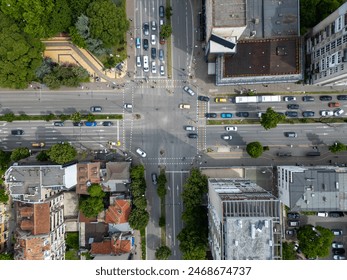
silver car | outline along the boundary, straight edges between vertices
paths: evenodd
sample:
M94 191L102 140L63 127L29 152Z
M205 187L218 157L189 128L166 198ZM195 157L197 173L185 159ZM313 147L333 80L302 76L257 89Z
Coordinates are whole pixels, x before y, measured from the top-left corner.
M141 157L145 158L147 156L145 152L140 148L137 148L136 151L136 153L140 155Z
M184 85L183 90L189 94L189 95L194 96L195 94L195 93L190 87L186 86L185 87Z

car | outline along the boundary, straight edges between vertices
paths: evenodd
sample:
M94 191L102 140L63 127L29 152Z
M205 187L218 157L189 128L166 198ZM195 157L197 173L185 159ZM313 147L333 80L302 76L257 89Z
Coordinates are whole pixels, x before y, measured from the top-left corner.
M140 155L141 157L145 158L147 156L145 152L140 148L137 148L136 151L136 153Z
M233 116L233 114L231 113L221 113L220 116L222 118L232 118Z
M62 121L57 121L53 122L54 127L55 126L59 126L60 127L64 126L64 122Z
M123 108L126 109L132 109L133 107L134 106L130 103L124 103Z
M136 48L140 48L141 46L141 40L138 36L135 40L135 42Z
M286 235L290 235L291 236L295 234L295 230L293 229L289 229L285 231L285 232Z
M288 104L287 107L289 109L299 109L299 104Z
M151 29L152 31L156 31L157 28L156 21L152 20L154 21L151 21Z
M186 126L183 128L187 131L195 131L196 129L196 127L192 126Z
M153 34L151 36L151 45L155 45L156 43L156 36L157 35Z
M332 96L331 96L324 95L319 97L320 101L331 101L332 100Z
M113 126L113 122L111 121L103 121L102 124L104 126Z
M289 213L287 213L288 220L289 219L299 219L300 218L300 214L299 213L291 212Z
M205 113L205 117L208 118L217 118L217 114L215 113Z
M288 226L291 227L299 227L300 223L301 222L297 221L289 220L288 222Z
M312 96L303 96L302 99L304 102L312 102L316 99Z
M83 122L79 121L81 122L73 122L73 126L78 126L79 127L83 126Z
M333 116L334 114L334 112L329 110L321 110L320 113L321 116L325 117L329 116Z
M328 212L317 212L317 216L320 217L328 217Z
M151 51L151 58L154 59L156 58L156 48L153 48L152 46Z
M146 36L150 35L149 34L149 23L144 23L143 26L143 34Z
M35 148L38 147L42 148L43 147L45 146L45 143L41 142L34 142L36 143L32 143L31 146Z
M148 56L144 56L143 59L143 68L144 72L148 72L149 70L149 60Z
M291 157L292 155L293 154L289 153L278 152L277 155L279 157Z
M183 90L189 94L189 95L194 96L195 94L195 93L190 87L186 86L185 87L184 85Z
M302 111L302 116L305 117L312 117L316 114L312 111L304 111L303 113Z
M344 110L340 108L339 108L335 110L334 109L334 114L335 116L339 116L344 113Z
M164 18L165 16L165 11L164 6L159 6L159 16L160 18Z
M148 39L143 39L143 48L144 50L148 50L149 46L149 44Z
M200 96L202 95L198 96L198 100L200 101L209 102L210 100L211 99L207 96Z
M341 229L331 229L331 232L336 236L342 235L343 233Z
M336 260L344 260L347 258L345 256L339 255L333 255L333 259Z
M162 45L166 44L165 43L165 38L164 37L160 37L159 43Z
M190 107L190 104L181 103L180 105L179 103L179 108L182 109L190 109L191 105Z
M286 111L285 114L287 117L298 117L298 112L294 111Z
M336 211L334 212L329 212L328 215L329 217L340 218L338 217L343 217L344 216L343 212Z
M332 107L339 107L342 105L338 102L331 102L327 104L329 105L327 106Z
M264 113L265 112L258 112L257 115L258 118L261 118Z
M337 98L337 100L344 100L342 101L347 100L347 95L338 95Z
M344 247L343 243L334 241L333 243L332 241L332 248L336 249L337 248L343 248Z
M232 136L230 135L223 135L220 137L224 140L232 140Z
M91 108L90 106L90 111L93 112L102 112L102 110L103 110L101 106L92 106Z
M159 20L159 24L160 26L164 25L164 20L162 19Z
M295 132L284 132L284 136L290 138L296 138L297 137L297 133Z
M198 134L196 133L189 133L188 136L188 138L198 138Z
M290 96L286 96L282 99L285 101L296 101L296 97Z
M153 61L151 63L151 71L153 74L157 73L156 67L156 63L157 62Z
M249 113L247 112L237 112L236 115L238 117L249 117Z
M97 122L93 121L94 122L88 121L87 120L84 124L86 125L84 126L97 126Z
M164 50L163 49L159 49L159 55L158 56L160 61L163 61L164 59Z
M137 56L136 59L136 66L138 67L142 67L141 56Z
M336 248L332 249L333 254L336 255L344 255L345 253L345 249L343 248Z
M217 103L226 103L227 102L227 98L221 97L217 97L213 100Z
M18 129L14 129L16 130L11 130L11 135L17 135L15 136L19 135L23 135L24 134L24 130Z
M160 65L160 75L163 76L165 75L165 70L164 65Z
M237 131L237 127L235 126L226 126L225 129L227 131Z
M155 173L153 173L151 174L152 182L155 186L157 183L157 174Z

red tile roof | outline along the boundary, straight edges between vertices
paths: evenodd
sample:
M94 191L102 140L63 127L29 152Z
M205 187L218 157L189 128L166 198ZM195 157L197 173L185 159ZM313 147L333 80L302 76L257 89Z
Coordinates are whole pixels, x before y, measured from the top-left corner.
M95 254L93 255L100 254L106 255L113 254L120 254L129 253L131 250L131 241L129 240L105 240L101 242L96 242L92 243L91 248L91 254Z
M128 220L131 210L131 205L129 200L114 200L114 205L110 205L106 212L105 222L108 223L120 224L128 222Z

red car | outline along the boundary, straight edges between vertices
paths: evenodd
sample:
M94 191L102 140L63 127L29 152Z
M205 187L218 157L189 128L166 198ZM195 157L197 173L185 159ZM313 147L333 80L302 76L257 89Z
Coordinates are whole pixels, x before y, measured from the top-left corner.
M327 105L330 107L340 107L341 106L339 102L331 102Z

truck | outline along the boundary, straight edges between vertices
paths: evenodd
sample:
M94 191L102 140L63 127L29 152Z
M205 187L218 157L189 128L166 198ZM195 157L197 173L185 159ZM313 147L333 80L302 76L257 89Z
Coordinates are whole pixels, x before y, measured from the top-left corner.
M279 95L266 95L262 96L237 96L234 98L234 102L237 104L242 103L259 103L276 102L280 102L281 100L281 96Z

